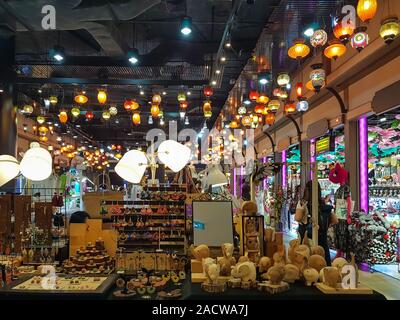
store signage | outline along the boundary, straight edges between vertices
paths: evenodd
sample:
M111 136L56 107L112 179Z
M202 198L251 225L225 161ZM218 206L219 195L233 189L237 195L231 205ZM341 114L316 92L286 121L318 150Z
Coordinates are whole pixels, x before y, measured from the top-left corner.
M334 143L334 137L330 136L326 136L318 139L316 141L315 149L316 155L319 155L327 152L334 151L335 146Z
M205 230L205 224L201 222L197 221L194 221L193 223L194 229L199 230Z

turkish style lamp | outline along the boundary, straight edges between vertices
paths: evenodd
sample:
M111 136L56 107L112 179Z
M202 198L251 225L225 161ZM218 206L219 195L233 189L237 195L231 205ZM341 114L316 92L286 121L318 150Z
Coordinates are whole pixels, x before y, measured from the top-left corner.
M109 108L109 112L111 116L116 116L118 114L118 110L116 106L112 106Z
M359 52L361 52L369 43L369 36L367 32L366 33L367 28L365 27L358 27L355 31L355 32L351 39L351 46Z
M46 133L50 130L45 126L43 125L39 127L38 130L39 131L41 135L43 135L48 134Z
M273 96L275 97L279 97L281 92L281 89L279 88L275 88L273 91Z
M232 120L229 125L229 128L234 129L238 128L239 126L238 122L236 120Z
M102 113L102 118L107 121L108 120L111 118L111 115L109 111L108 110L104 110Z
M152 100L153 104L160 104L161 102L161 95L157 94L155 94L154 96L153 94Z
M82 92L78 93L74 98L74 101L79 104L84 104L88 102L88 97Z
M139 107L139 103L136 101L135 100L131 100L131 106L130 110L137 110Z
M260 104L259 104L255 106L254 112L258 114L262 114L264 110L264 105Z
M165 117L164 116L164 113L162 108L160 108L159 111L158 117L161 118Z
M183 93L179 93L177 97L178 102L182 102L186 100L186 95Z
M172 140L167 140L162 142L159 147L157 151L157 155L160 161L174 172L178 172L184 168L189 161L191 156L191 149L186 146L181 144L176 141Z
M87 111L85 115L85 118L89 121L93 119L94 117L94 115L92 111Z
M134 112L132 116L132 121L134 125L139 125L141 121L140 113L138 112Z
M40 136L39 138L39 142L40 141L44 143L48 141L48 137L46 136Z
M320 29L318 31L317 29L311 37L310 40L311 45L315 48L324 46L327 43L328 37L327 33L324 30Z
M8 155L0 155L0 187L4 185L18 176L20 172L20 165L15 157Z
M214 187L218 187L223 186L228 184L228 181L226 176L221 170L219 165L215 164L211 164L207 171L208 171L206 182L206 185Z
M71 112L72 116L76 118L77 117L80 115L80 109L77 107L73 107L71 110Z
M310 78L313 87L316 92L319 92L322 87L324 86L326 77L326 74L324 69L322 69L322 64L314 64L310 67L314 70L310 73Z
M289 48L288 53L288 54L290 58L300 60L306 57L310 52L311 51L309 47L305 44L305 40L303 39L298 39L294 41L293 45Z
M298 99L300 99L303 95L303 84L302 82L298 82L295 87L296 94Z
M42 116L38 116L37 119L36 119L39 124L43 124L45 122L45 118Z
M32 114L34 109L33 106L29 105L24 105L23 109L23 113L28 115Z
M259 97L259 93L257 91L251 90L253 91L250 91L249 95L249 99L252 101L256 101Z
M157 104L153 104L151 107L151 114L153 118L157 118L158 117L160 113L160 109L158 105Z
M309 105L308 101L304 99L305 100L300 100L296 105L296 110L299 112L304 112L308 110L309 109Z
M296 110L296 105L292 102L287 103L284 107L284 110L286 114L291 114L295 112Z
M61 110L63 111L60 111L59 115L58 115L60 123L65 124L68 120L68 115L66 111L65 110Z
M264 104L268 103L269 99L269 97L264 93L260 93L258 99L255 101L258 103Z
M58 103L58 99L57 96L50 96L49 99L49 101L53 106L57 104Z
M244 116L242 119L242 125L247 127L251 126L252 122L252 118L249 116Z
M33 144L30 149L26 151L21 162L20 167L22 175L28 179L34 181L42 181L47 179L51 175L52 171L52 158L50 153L46 149L42 148L36 144Z
M382 21L380 30L380 34L381 38L385 41L386 44L391 44L398 35L399 35L400 31L399 21L397 16L392 16Z
M180 104L180 108L183 109L187 109L188 105L188 102L186 101L182 101Z
M265 116L265 120L266 124L271 125L273 125L275 121L275 113L270 112Z
M329 42L329 46L324 50L324 54L327 58L336 60L336 59L340 57L346 53L346 46L343 44L338 40L333 40Z
M280 107L281 104L279 100L271 100L268 104L268 109L273 113L277 112Z
M254 123L258 123L259 121L259 116L255 114L251 115L252 122Z
M284 72L284 73L279 74L277 78L277 82L279 86L284 87L290 83L290 77L288 73Z
M207 87L204 87L203 91L204 95L208 98L212 96L213 94L213 88L209 86L205 86Z
M355 26L348 20L350 22L344 22L345 19L343 15L341 15L335 19L335 23L336 23L333 29L334 36L338 39L344 44L348 43L350 40L352 35L353 35L355 28Z
M288 94L285 90L281 90L280 93L279 98L283 100L287 99L288 98Z
M239 107L237 111L239 115L243 115L247 113L247 110L245 106L243 105Z
M377 11L378 3L377 5L377 0L360 0L358 1L357 10L357 14L361 21L365 22L369 22L375 15Z
M205 101L203 105L203 113L205 118L210 118L212 115L212 109L211 102L209 101Z
M137 150L131 150L124 154L124 155L115 166L115 172L123 179L131 183L137 184L140 183L145 172L148 164L148 160L145 153L141 151Z
M101 89L98 92L97 99L98 97L98 102L101 104L105 104L107 100L107 94L105 90Z

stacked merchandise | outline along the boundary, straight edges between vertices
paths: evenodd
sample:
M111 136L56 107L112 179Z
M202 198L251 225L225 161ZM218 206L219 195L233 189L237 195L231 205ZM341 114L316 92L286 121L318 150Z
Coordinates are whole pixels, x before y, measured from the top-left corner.
M397 259L397 231L395 227L391 225L381 213L375 212L368 215L362 212L352 212L351 223L348 228L350 236L349 239L351 251L355 253L357 263L366 262L369 264L387 264L396 263Z

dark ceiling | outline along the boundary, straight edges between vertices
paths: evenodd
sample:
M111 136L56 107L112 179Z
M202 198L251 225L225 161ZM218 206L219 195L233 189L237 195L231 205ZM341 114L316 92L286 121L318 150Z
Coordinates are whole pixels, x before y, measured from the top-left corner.
M110 0L0 0L0 37L11 39L15 47L14 64L17 75L18 104L22 105L31 99L43 106L43 99L54 93L59 97L59 104L47 110L55 119L59 109L72 107L74 92L83 88L88 92L90 100L86 109L94 110L96 118L90 122L79 119L81 133L99 142L110 142L114 140L135 141L142 139L147 130L159 126L157 121L152 125L146 124L150 109L148 102L153 93L166 91L162 104L167 121L173 119L179 120L177 93L190 91L188 112L191 128L198 130L205 124L201 108L204 97L202 93L203 87L213 81L217 82L212 99L213 117L207 121L207 126L211 127L225 102L232 86L250 57L260 34L279 0L257 0L250 4L245 0ZM109 97L107 105L116 105L120 111L117 117L105 124L101 119L101 106L96 105L97 88L106 86ZM134 127L127 112L122 109L125 98L135 98L141 103L142 125ZM46 31L41 28L42 7L49 4L56 8L56 31ZM57 43L65 48L66 57L62 65L51 59L47 53ZM183 16L192 16L193 30L191 36L184 38L180 32L180 21ZM140 63L136 66L129 65L125 54L132 47L136 47L140 55ZM231 38L232 49L224 49L223 41L227 35ZM218 58L224 54L228 60L220 66ZM216 68L221 70L221 75L215 75ZM145 95L139 95L140 90L144 91Z

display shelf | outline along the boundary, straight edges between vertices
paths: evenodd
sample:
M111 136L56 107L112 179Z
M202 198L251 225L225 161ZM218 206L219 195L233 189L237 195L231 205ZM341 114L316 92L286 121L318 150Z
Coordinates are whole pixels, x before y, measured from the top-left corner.
M153 219L155 218L159 218L163 219L168 218L178 218L176 217L184 218L185 216L185 214L150 214L132 213L128 213L119 215L116 214L111 216L114 217L132 216L141 217L149 217Z
M170 227L166 227L159 229L159 227L151 227L144 229L138 229L127 227L123 227L124 229L124 231L137 232L156 232L161 231L161 232L165 231L172 232L182 232L184 228L184 226L180 226L181 230L171 230L171 228ZM151 229L154 228L156 229Z
M123 200L119 201L107 200L103 200L100 205L119 205L123 206L124 205L128 206L139 205L145 205L150 203L153 205L163 205L168 204L183 205L185 204L185 200L154 200L148 199L150 200L143 200L127 201Z

